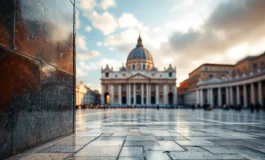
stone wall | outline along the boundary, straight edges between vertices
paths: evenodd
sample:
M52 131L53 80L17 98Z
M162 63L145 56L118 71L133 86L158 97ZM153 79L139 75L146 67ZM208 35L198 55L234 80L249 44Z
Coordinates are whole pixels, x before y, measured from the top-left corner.
M0 109L0 159L11 156L31 147L39 145L74 132L74 110L75 59L75 45L74 8L74 0L8 0L2 0L0 7Z

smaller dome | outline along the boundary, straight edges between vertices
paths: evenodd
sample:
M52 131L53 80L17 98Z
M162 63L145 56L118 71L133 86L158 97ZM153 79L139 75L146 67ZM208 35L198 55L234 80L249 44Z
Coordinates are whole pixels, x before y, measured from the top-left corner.
M119 69L122 71L126 71L126 67L123 66Z
M157 69L154 65L152 68L153 71L157 71Z

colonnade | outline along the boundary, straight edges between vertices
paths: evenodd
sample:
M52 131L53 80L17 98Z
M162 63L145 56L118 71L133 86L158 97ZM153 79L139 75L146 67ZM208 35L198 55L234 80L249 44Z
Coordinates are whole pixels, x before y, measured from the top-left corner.
M149 105L153 104L158 105L164 104L163 105L173 104L177 104L177 89L175 85L176 84L161 84L157 83L158 84L142 83L122 83L118 84L108 84L109 91L104 91L103 87L107 87L103 85L102 86L102 90L101 101L103 105L105 102L105 94L103 94L108 92L110 97L110 101L109 103L113 105L116 104L120 105L123 104L122 99L122 93L126 92L126 104L129 105ZM113 92L118 92L118 100L115 101L115 93ZM155 97L155 100L152 104L151 99L152 97ZM169 94L172 94L172 99L169 99ZM160 101L161 94L163 94L162 101ZM138 99L138 103L137 100L137 96L141 97L141 99ZM162 86L162 91L160 91L160 86ZM115 91L114 86L117 87ZM170 85L173 87L170 89ZM171 102L168 101L171 100ZM123 88L125 87L126 89ZM152 95L153 92L153 96Z
M215 85L199 86L196 90L196 98L197 104L203 105L207 103L208 104L212 106L221 106L225 104L228 105L240 105L244 107L247 107L250 103L254 105L258 103L261 105L264 105L264 93L263 85L262 81L258 81L256 82L248 83L244 84L232 85L227 84L221 85ZM213 93L213 91L217 91L216 94Z

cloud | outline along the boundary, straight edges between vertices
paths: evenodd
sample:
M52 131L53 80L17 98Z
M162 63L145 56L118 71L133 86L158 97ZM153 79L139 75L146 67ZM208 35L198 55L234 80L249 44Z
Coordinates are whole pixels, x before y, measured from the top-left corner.
M86 15L89 19L90 20L91 20L93 26L103 32L103 34L107 35L113 32L114 32L117 27L117 23L114 16L108 12L104 12L101 14L99 14L95 11L94 10L91 14L87 15Z
M77 77L83 77L88 75L84 70L78 67L76 69L76 73Z
M101 8L105 10L106 10L111 7L115 7L116 5L115 1L113 0L102 0L101 4Z
M114 51L115 49L112 47L109 48L110 51Z
M234 61L242 57L240 56L233 56L233 62L231 60L231 56L227 56L223 53L231 52L230 53L241 52L239 54L243 55L247 53L253 49L249 48L265 37L265 17L260 15L265 15L265 1L261 0L257 0L249 1L247 0L235 1L226 1L218 5L213 11L202 27L202 30L197 30L191 29L185 33L176 32L170 37L169 42L169 51L171 48L171 52L175 52L180 54L184 54L191 57L203 59L213 55L217 56L222 55L225 61L227 60L233 63Z
M102 46L103 45L102 42L97 42L97 46Z
M99 51L93 50L94 51L83 53L78 53L77 55L77 59L82 60L86 60L90 59L95 58L101 55Z
M95 0L77 0L77 3L79 7L80 8L84 11L90 11L94 9L95 6L96 8L96 4L97 5Z
M107 64L111 67L112 67L116 70L118 70L122 65L121 61L116 59L101 58L100 60L99 58L99 60L95 62L85 63L84 61L80 62L79 63L80 68L84 70L89 70L100 69L101 67L105 68Z
M138 22L139 23L135 16L133 14L127 13L123 13L121 17L120 17L118 21L119 27L124 28L130 27L134 27L137 26Z
M83 36L77 36L77 45L81 50L85 51L89 50L88 49L86 45L85 37Z
M115 71L116 70L117 70L122 66L122 62L120 60L114 59L103 58L101 59L97 62L95 63L100 67L101 67L105 68L108 63L109 67L113 67Z
M86 63L83 61L79 63L81 69L82 68L84 70L88 70L101 68L99 66L98 67L96 63Z
M88 26L85 28L86 32L91 32L92 28L89 26Z

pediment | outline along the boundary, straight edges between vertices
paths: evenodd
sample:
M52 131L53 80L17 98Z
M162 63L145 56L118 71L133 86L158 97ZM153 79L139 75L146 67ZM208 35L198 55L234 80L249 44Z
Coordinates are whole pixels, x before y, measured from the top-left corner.
M142 74L138 73L134 75L132 75L132 76L127 78L127 79L134 80L149 80L150 78Z

